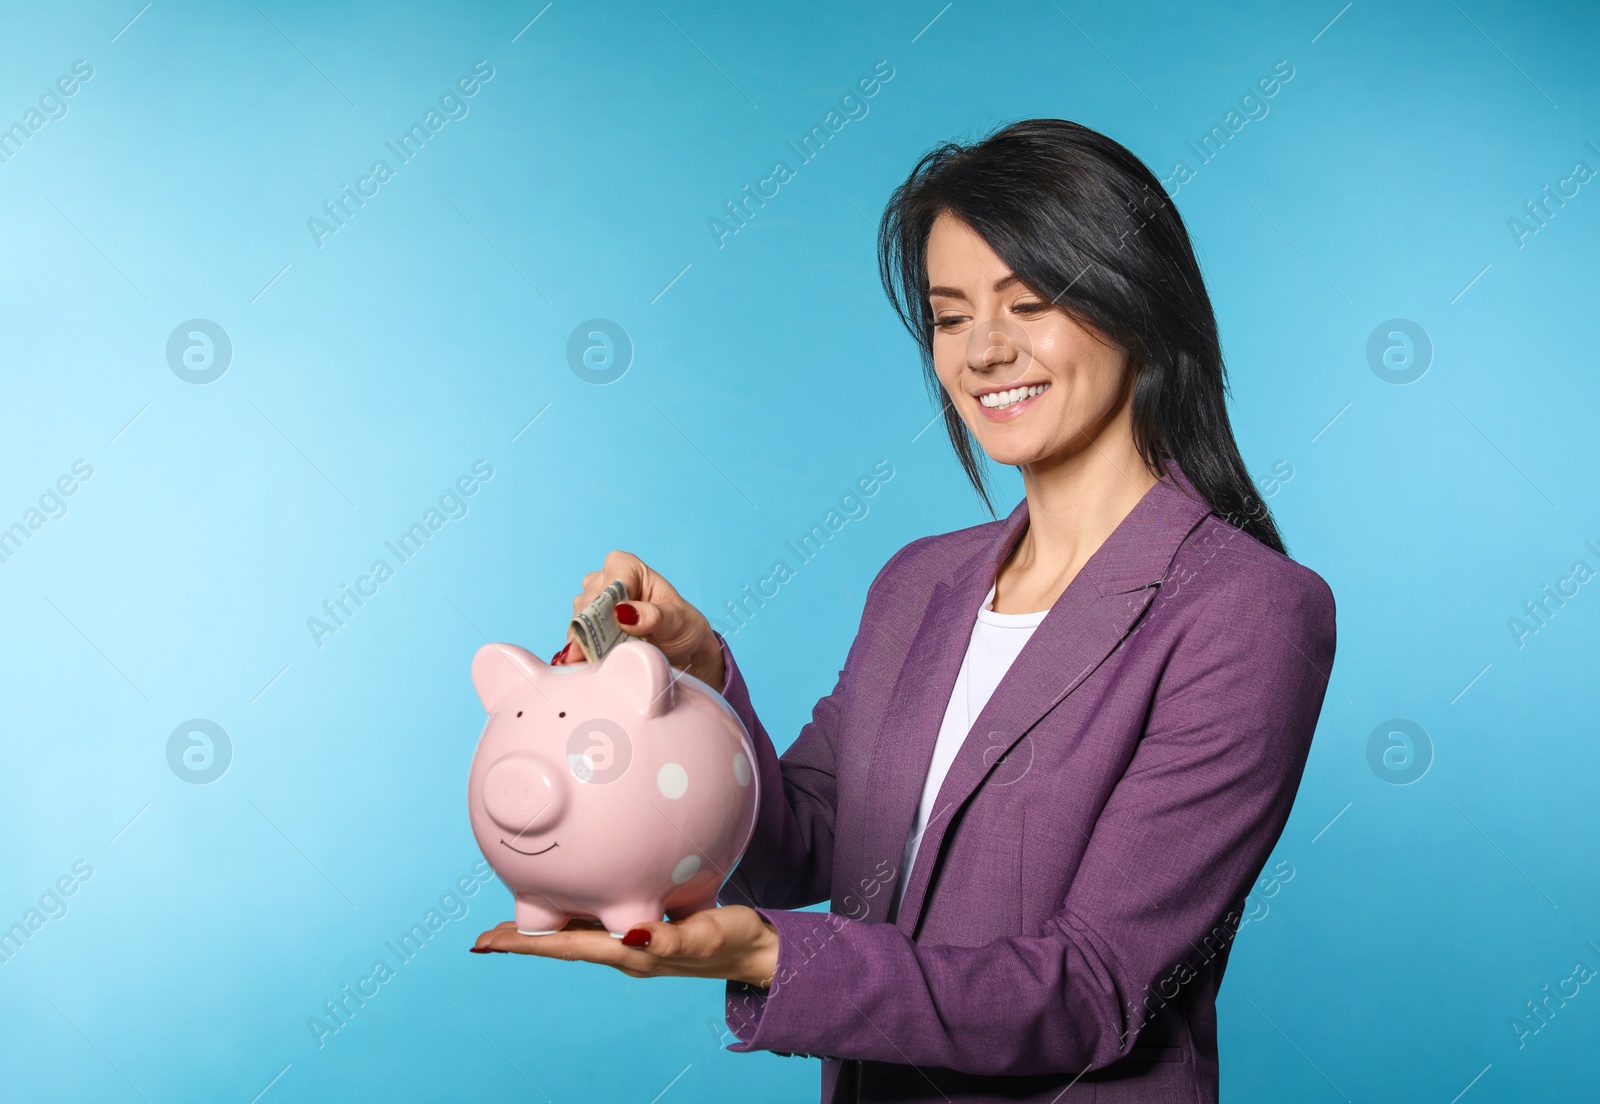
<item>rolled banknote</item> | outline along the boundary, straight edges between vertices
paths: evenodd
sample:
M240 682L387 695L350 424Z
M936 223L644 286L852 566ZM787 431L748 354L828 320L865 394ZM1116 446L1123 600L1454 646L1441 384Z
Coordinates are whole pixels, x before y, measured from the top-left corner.
M626 601L628 597L626 587L622 580L614 580L572 620L571 628L588 662L597 663L623 638L624 634L613 613L618 603Z

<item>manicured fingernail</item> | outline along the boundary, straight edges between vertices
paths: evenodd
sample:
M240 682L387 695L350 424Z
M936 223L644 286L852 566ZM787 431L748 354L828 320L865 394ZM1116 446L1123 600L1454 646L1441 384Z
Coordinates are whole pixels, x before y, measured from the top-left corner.
M620 624L629 625L636 625L640 619L637 609L630 603L619 603L615 608L615 617Z
M492 952L492 948L486 947L477 947L475 946L468 949L473 953L483 954Z
M629 930L622 938L621 942L627 947L642 948L649 946L651 939L649 932L643 929L634 928ZM619 612L622 607L618 606Z
M556 665L560 663L567 653L571 646L570 641L554 655L550 661L550 665Z

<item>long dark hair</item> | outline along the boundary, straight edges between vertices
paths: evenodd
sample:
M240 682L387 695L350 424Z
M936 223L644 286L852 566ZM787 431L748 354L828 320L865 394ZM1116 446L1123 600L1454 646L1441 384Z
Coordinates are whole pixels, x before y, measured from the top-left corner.
M1238 452L1226 408L1227 382L1214 313L1183 220L1158 180L1124 145L1079 124L1054 118L1015 122L970 145L946 142L925 154L890 199L878 228L879 273L896 313L919 344L926 382L935 401L944 401L932 360L934 321L927 294L926 248L937 215L947 212L967 223L1031 290L1128 349L1133 370L1132 432L1142 459L1158 476L1167 474L1163 460L1174 459L1218 516L1281 553L1284 543ZM951 404L944 407L944 424L960 463L991 515L996 514L970 432Z

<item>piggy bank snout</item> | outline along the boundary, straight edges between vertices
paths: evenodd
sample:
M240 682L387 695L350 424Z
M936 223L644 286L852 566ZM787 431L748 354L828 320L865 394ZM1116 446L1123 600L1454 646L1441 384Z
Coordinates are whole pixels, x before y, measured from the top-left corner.
M554 826L562 816L566 803L566 794L560 773L545 759L525 753L512 753L496 761L486 773L483 784L484 811L502 828L517 834L536 833Z

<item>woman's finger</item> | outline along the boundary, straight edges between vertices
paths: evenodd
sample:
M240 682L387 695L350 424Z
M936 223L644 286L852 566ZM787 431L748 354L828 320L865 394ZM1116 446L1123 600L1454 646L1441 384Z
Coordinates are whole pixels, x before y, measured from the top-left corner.
M618 941L602 930L585 930L575 926L544 936L526 936L516 932L514 924L504 923L478 937L476 951L494 950L571 961L584 961L610 966L635 977L674 976L744 979L757 976L765 987L776 968L777 944L770 923L743 905L710 908L675 921L646 921L636 924Z
M630 553L612 552L606 556L602 569L584 575L581 581L581 591L573 600L573 610L575 615L596 598L613 581L622 581L630 598L653 597L645 591L653 589L646 581L653 576L642 561Z
M472 950L478 953L501 952L572 962L580 961L613 967L635 977L680 976L687 972L664 962L658 957L628 946L611 936L603 928L591 929L574 925L548 935L529 936L518 933L513 925L498 927L479 936Z
M652 921L636 923L622 938L623 945L637 947L660 959L679 960L680 965L691 966L696 962L709 965L736 948L737 944L752 935L742 915L731 910L739 906L706 909L675 921Z
M586 658L574 635L569 631L568 636L561 649L556 652L549 662L551 666L572 664L585 662Z
M619 624L625 634L648 641L661 649L673 666L687 671L704 650L704 633L701 619L693 608L680 602L665 604L641 601L633 601L619 605L616 613Z
M662 606L650 601L631 600L619 604L615 612L617 623L625 634L642 638L654 637L663 642L674 639L682 620L680 607Z
M617 579L624 583L628 598L652 598L650 582L654 575L637 555L619 550L614 550L606 554L601 571L600 589Z
M631 553L613 551L608 553L600 570L587 573L582 577L580 593L573 598L572 607L574 617L591 604L613 581L622 581L628 598L650 597L645 592L653 589L659 591L661 587L651 587L646 581L653 576L639 558ZM566 663L583 662L584 658L574 636L569 632L566 646L551 660L552 666Z
M701 615L685 601L666 580L654 572L636 554L614 549L605 556L602 569L583 576L583 589L573 600L574 615L586 608L611 582L620 581L626 590L627 599L618 605L614 613L618 626L626 635L647 640L661 649L676 668L690 670L696 657L706 652L707 625ZM566 641L550 660L552 666L586 662L586 658L574 634L569 630Z

